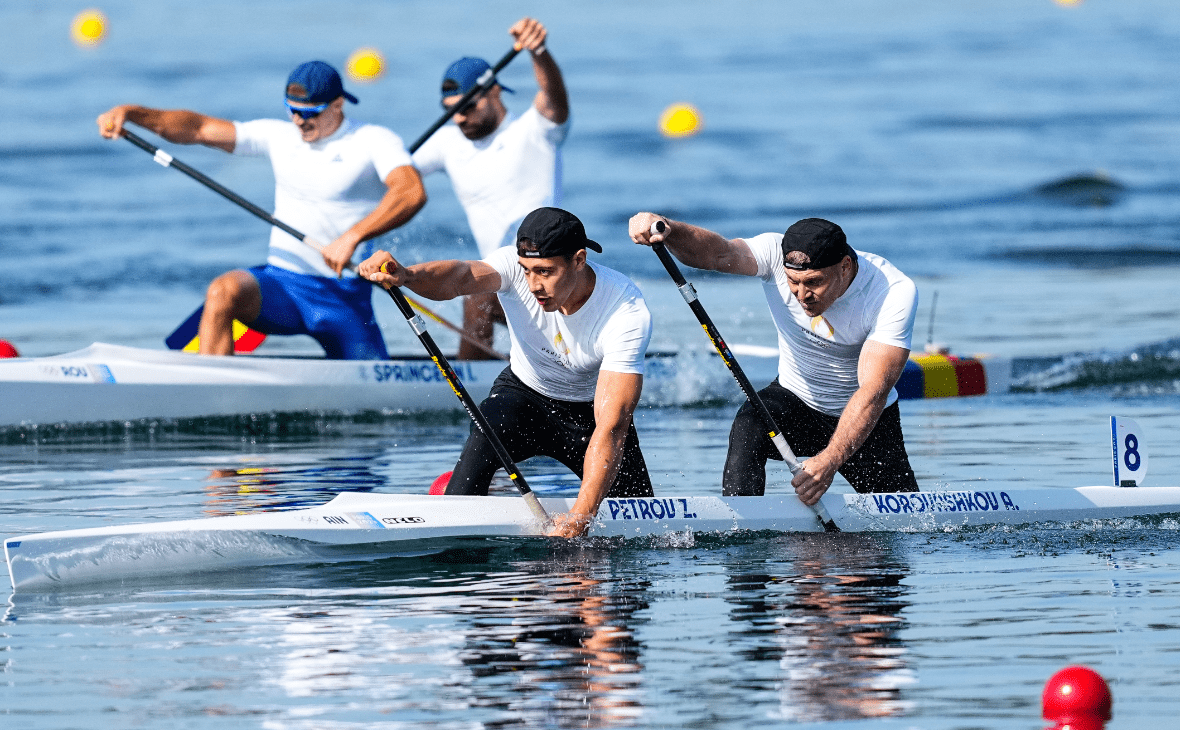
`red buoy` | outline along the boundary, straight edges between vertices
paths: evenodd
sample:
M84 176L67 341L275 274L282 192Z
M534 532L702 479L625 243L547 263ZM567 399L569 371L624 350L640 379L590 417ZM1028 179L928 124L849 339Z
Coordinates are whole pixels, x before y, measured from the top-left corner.
M431 495L443 495L450 480L453 471L448 471L435 478L431 485L428 493Z
M15 347L11 343L6 340L0 339L0 358L15 358L20 357L19 353Z
M1084 666L1069 666L1055 673L1046 683L1042 696L1043 718L1055 723L1050 730L1103 730L1106 722L1112 718L1112 697L1108 685L1098 673Z

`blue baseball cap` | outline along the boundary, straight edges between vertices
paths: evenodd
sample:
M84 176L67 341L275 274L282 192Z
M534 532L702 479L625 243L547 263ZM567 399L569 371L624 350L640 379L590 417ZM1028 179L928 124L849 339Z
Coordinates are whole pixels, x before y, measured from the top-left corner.
M357 98L343 89L341 77L335 68L323 61L311 61L299 65L289 76L286 89L286 98L291 101L318 104L330 102L341 96L353 103L359 103Z
M464 57L451 64L444 74L441 90L443 97L467 94L470 89L476 86L481 76L491 68L490 64L482 58ZM505 91L514 93L511 89L496 81L497 85Z

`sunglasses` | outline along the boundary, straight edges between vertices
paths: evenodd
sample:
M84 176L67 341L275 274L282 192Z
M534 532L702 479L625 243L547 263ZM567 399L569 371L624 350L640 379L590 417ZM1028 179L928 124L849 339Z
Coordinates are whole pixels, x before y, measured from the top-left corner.
M456 115L465 114L469 112L480 100L483 94L477 94L476 96L469 100L459 108L456 104L449 105L443 101L441 104L442 108L446 111Z
M305 120L312 119L319 115L329 107L331 102L309 107L298 107L294 106L289 102L285 102L285 105L291 115L296 115Z

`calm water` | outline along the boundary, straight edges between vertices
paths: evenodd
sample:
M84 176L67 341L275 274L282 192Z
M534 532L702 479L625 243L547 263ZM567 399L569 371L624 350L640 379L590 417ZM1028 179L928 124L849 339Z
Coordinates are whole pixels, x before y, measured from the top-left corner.
M907 442L923 489L978 483L1066 487L1108 482L1108 414L1137 418L1150 439L1152 485L1180 485L1180 187L1180 15L1173 0L1090 0L1068 9L1047 0L586 3L576 7L507 3L104 3L111 34L100 48L79 51L67 39L72 6L13 0L0 7L0 88L10 108L0 157L0 334L29 355L53 354L100 341L154 348L193 309L212 275L264 259L266 227L130 146L98 139L92 119L115 102L191 108L235 119L280 115L280 86L293 65L316 56L340 65L352 49L371 44L385 51L390 71L378 82L353 88L363 102L349 113L415 138L436 116L438 74L458 54L498 57L509 47L505 28L526 11L547 22L571 91L575 124L566 148L566 203L607 247L601 260L638 278L657 316L656 348L704 349L702 333L652 255L625 240L625 219L641 208L664 212L737 236L778 229L812 214L841 222L857 247L885 255L916 278L923 296L915 345L925 342L935 291L934 338L960 351L1039 359L1023 393L902 405ZM1088 663L1112 681L1116 728L1168 727L1180 710L1174 680L1180 636L1180 522L1167 519L928 534L703 536L655 542L495 543L431 558L255 570L10 597L0 625L0 715L6 728L756 727L1037 728L1043 681L1066 663ZM340 491L417 492L454 462L468 427L459 416L352 422L328 419L112 425L85 432L10 431L0 443L0 535L321 503ZM715 494L734 404L642 411L636 419L657 490L670 494ZM412 224L379 242L409 260L475 254L462 214L442 178L429 180L430 204ZM773 333L757 286L695 272L702 299L729 341L769 344ZM264 207L273 197L267 165L198 148L168 149ZM706 120L699 136L670 142L656 134L657 114L672 101L694 102ZM547 461L524 466L540 492L571 492L577 482ZM377 304L392 350L414 352L418 344L388 304ZM503 76L523 109L534 89L527 63L516 62ZM266 343L272 353L309 349L299 339Z

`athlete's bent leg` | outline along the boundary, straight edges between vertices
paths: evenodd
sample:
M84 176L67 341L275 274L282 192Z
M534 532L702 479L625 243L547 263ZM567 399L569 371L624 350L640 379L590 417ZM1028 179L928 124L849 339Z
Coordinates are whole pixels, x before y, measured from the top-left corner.
M260 314L262 302L261 291L257 281L247 270L234 270L217 277L207 289L206 300L198 331L199 341L199 353L209 355L232 355L234 350L233 323L235 319L246 324L253 322Z
M914 492L919 491L915 476L908 459L901 428L899 407L896 402L884 410L872 432L858 451L839 469L839 473L845 477L857 492Z
M747 400L739 409L731 428L728 451L723 473L722 486L724 496L762 496L765 491L767 459L778 455L768 436L768 431L756 407Z
M494 382L489 396L480 405L480 410L509 453L514 462L518 463L537 454L536 446L538 433L545 429L538 428L537 409L529 394L507 368ZM492 477L502 465L490 441L479 428L473 428L453 472L445 492L448 495L487 495Z

